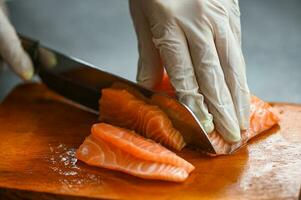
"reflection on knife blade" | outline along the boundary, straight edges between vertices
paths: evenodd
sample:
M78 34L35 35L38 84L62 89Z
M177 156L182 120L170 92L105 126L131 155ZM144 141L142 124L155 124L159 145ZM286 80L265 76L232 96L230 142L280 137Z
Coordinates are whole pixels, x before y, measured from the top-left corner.
M192 135L192 140L197 147L211 154L215 154L216 152L201 125L189 108L175 99L162 95L156 94L152 91L142 87L135 83L125 79L101 70L92 65L75 58L66 56L48 48L39 45L37 41L27 38L21 36L22 43L24 47L28 52L33 60L36 72L47 86L58 93L67 98L78 103L94 110L98 110L98 101L101 95L101 89L109 87L116 82L120 82L134 88L140 92L145 96L149 98L154 95L158 95L167 102L171 101L183 110L192 119L188 125L184 119L180 119L172 115L171 111L169 116L176 128L183 132L181 133L187 132L187 134ZM167 104L162 104L158 105L167 111L169 109Z

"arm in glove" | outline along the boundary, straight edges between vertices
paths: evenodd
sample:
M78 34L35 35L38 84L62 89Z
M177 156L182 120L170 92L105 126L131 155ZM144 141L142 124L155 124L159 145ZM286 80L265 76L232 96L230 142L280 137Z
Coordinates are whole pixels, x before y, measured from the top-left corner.
M236 142L241 139L240 130L244 130L248 127L249 121L250 96L246 78L245 64L241 48L240 12L237 0L187 0L183 1L171 0L130 0L130 8L138 39L139 56L137 80L139 84L148 87L152 87L162 78L163 70L162 66L163 64L176 91L179 100L191 108L208 134L215 128L221 133L224 139L230 142Z
M2 58L13 70L17 74L23 79L26 80L30 80L33 75L33 69L31 60L22 47L19 39L16 34L15 30L9 21L5 13L4 6L4 4L0 2L0 54Z

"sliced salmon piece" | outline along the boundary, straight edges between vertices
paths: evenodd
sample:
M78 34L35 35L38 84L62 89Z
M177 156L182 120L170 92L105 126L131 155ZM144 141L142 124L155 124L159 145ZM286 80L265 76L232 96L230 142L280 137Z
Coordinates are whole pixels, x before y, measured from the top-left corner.
M251 100L250 117L250 127L249 131L251 135L262 132L270 128L279 122L279 118L278 113L271 105L267 103L255 96L252 96Z
M123 89L108 88L102 90L102 96L99 102L100 108L100 120L107 123L126 128L133 130L142 135L166 146L173 148L177 150L181 150L185 145L183 137L180 132L176 130L166 114L157 106L148 104L141 99L136 97L128 91Z
M135 157L146 160L168 164L183 168L189 173L194 170L194 166L174 153L168 150L159 144L151 140L146 139L132 131L122 128L113 128L111 125L103 123L93 124L91 131L93 137L106 142L110 143L115 146L129 153L132 153Z
M194 168L194 166L159 144L144 138L129 130L102 123L93 125L91 135L87 137L76 153L78 159L90 165L116 170L147 179L154 179L170 181L181 182L185 180Z

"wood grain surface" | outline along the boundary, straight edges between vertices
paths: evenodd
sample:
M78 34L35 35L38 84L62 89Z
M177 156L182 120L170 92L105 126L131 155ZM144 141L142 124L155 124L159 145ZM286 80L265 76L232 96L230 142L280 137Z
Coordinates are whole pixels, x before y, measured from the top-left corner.
M295 105L275 103L274 105L281 111L281 119L280 126L274 128L254 139L245 147L233 155L214 157L210 157L186 149L179 154L197 167L185 183L175 183L145 180L114 171L89 166L75 159L74 151L90 133L90 126L97 121L97 115L79 108L51 92L44 86L40 84L25 84L17 87L5 100L0 106L0 194L3 199L9 198L14 199L55 199L59 198L70 199L74 196L78 199L100 198L107 199L254 199L297 199L299 194L301 179L301 105Z

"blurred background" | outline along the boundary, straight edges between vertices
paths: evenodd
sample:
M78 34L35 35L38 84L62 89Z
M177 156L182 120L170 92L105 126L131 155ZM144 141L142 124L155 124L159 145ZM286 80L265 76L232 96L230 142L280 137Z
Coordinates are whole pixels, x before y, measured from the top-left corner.
M136 38L130 17L127 0L91 0L87 1L77 0L16 0L7 2L12 22L16 27L17 31L38 40L45 45L68 55L74 56L98 66L102 69L134 81L135 79L138 55ZM240 0L243 43L243 49L247 66L247 73L249 85L252 92L265 100L301 103L301 0ZM15 75L6 69L2 69L0 76L0 102L7 93L20 81Z

